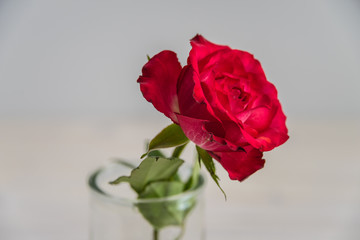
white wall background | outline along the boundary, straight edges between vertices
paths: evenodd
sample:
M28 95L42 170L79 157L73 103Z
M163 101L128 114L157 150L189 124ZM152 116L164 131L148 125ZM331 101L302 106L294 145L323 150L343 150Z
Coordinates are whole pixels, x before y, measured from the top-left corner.
M213 42L252 52L261 61L269 80L275 83L287 115L297 117L352 117L360 115L359 93L360 89L360 2L356 0L344 0L252 1L106 1L23 1L1 0L0 5L0 118L41 118L48 117L71 118L120 117L126 115L137 116L141 114L150 115L157 114L155 109L142 98L136 80L146 59L146 54L153 55L166 48L177 52L181 62L185 63L190 46L189 41L196 33L200 33Z

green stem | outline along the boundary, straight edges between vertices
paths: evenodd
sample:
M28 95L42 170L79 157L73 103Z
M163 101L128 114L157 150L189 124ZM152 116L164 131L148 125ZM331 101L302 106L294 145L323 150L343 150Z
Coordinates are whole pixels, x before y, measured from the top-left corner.
M180 233L176 238L175 240L181 240L181 239L183 236L185 232L185 228L184 221L181 225L181 229Z
M158 237L159 233L158 229L155 229L154 227L153 232L153 240L159 240L159 235Z

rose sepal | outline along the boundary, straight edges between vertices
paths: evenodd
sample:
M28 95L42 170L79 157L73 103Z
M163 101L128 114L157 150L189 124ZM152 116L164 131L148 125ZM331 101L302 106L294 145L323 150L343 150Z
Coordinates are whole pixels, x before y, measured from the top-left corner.
M150 141L147 152L142 155L141 158L143 158L147 155L152 151L164 148L168 148L181 146L186 144L190 141L189 140L185 135L181 127L176 124L171 124L165 128Z
M219 188L222 192L226 201L227 197L225 191L222 189L219 183L219 178L216 174L216 170L215 165L213 159L206 150L203 149L198 146L196 146L196 148L198 155L199 163L202 162L205 166L210 175Z

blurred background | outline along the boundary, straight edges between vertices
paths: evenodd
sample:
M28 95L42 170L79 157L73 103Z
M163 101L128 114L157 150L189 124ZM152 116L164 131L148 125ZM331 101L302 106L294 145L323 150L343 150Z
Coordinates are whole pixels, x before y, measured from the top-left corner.
M189 39L199 33L213 42L253 53L261 62L268 79L277 86L279 97L287 116L290 139L284 146L265 154L267 166L242 183L232 182L219 166L218 171L230 200L224 202L221 194L210 180L207 189L207 239L336 239L360 239L360 160L357 150L360 146L360 4L359 0L239 1L42 1L33 0L20 1L0 0L0 239L88 239L88 198L86 180L89 173L112 157L119 156L135 160L143 152L143 139L149 139L170 122L153 108L142 96L136 81L146 60L146 54L153 55L165 49L174 50L184 65L190 48Z

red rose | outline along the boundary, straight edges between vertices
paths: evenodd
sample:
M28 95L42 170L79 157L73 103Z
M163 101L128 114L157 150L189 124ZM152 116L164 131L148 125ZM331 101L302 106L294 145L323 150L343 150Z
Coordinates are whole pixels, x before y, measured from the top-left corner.
M262 158L262 152L271 150L282 144L288 139L287 130L285 123L286 117L283 112L274 85L268 82L260 64L250 53L211 43L198 34L191 41L192 49L189 54L187 66L181 67L175 53L170 51L163 51L156 55L143 67L142 74L138 80L142 92L145 98L154 105L156 109L163 113L181 127L187 137L196 144L210 153L228 172L231 179L242 180L263 167L265 161Z

